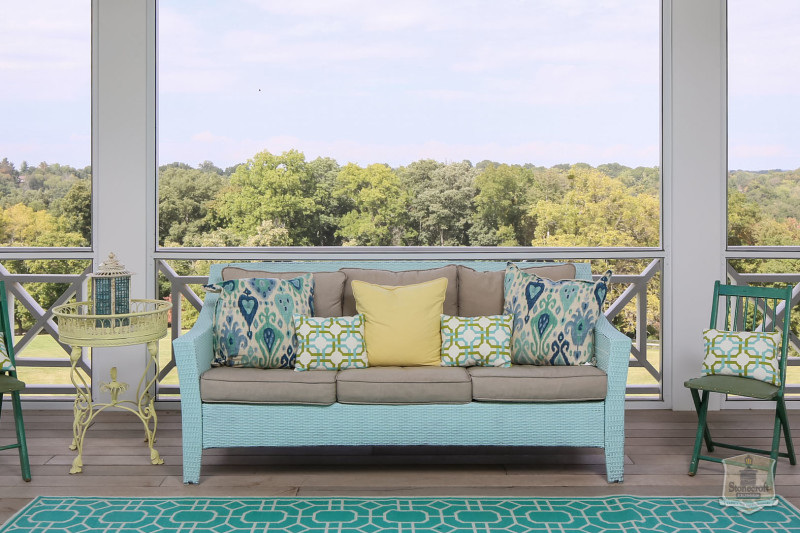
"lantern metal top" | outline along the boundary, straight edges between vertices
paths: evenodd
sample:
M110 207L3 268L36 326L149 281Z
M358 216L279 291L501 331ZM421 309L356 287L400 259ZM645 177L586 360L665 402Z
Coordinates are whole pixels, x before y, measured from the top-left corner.
M109 278L113 277L128 276L132 275L116 257L112 251L104 262L100 263L97 271L88 275L92 277Z

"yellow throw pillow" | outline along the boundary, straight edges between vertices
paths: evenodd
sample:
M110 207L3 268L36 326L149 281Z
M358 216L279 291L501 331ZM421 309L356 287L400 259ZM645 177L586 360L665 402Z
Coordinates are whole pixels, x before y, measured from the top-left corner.
M370 366L440 366L440 351L441 347L440 322L447 286L447 278L439 278L434 280L418 284L402 286L384 286L353 280L352 285L357 311L365 316L365 325L364 336Z

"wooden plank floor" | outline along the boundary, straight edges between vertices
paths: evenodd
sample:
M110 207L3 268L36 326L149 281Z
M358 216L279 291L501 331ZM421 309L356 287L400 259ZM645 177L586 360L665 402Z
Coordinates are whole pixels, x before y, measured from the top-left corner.
M0 452L0 523L37 495L136 496L409 496L416 495L461 496L589 496L615 494L658 495L721 495L722 465L703 461L695 478L686 474L697 421L694 413L653 410L627 411L625 481L621 484L606 484L603 451L591 449L550 448L434 447L343 447L206 450L200 485L182 484L180 411L159 411L157 447L166 464L151 466L139 421L125 412L104 412L89 430L85 443L84 472L76 476L67 474L75 454L70 451L72 410L25 410L25 417L33 479L29 484L21 481L16 450ZM711 432L718 439L731 438L744 445L769 447L772 424L771 414L763 411L726 411L710 413ZM792 467L785 458L780 460L776 482L777 492L800 508L800 466ZM4 411L0 428L0 444L8 443L13 430L11 413ZM800 446L800 410L789 414L795 440Z

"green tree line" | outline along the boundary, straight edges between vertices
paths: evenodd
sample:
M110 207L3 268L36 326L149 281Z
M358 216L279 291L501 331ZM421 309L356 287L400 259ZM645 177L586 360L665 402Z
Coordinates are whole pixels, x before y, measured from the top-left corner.
M333 159L321 157L308 161L302 152L291 150L278 155L263 151L234 169L223 170L207 162L194 169L180 162L161 167L159 175L159 233L162 246L657 246L659 237L659 172L657 167L630 168L615 164L592 167L586 164L558 165L551 168L483 161L475 165L468 161L444 163L426 158L394 169L382 163L362 166L351 163L341 165Z

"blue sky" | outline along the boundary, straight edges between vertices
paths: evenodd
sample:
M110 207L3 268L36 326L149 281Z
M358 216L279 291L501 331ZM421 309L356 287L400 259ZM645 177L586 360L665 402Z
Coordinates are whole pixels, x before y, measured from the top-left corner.
M342 164L384 162L396 167L424 157L450 161L491 159L504 162L546 165L578 162L657 166L659 154L659 1L552 0L548 1L363 0L221 1L159 0L159 162L183 161L195 165L207 159L223 167L241 162L264 148L276 153L295 147L310 157L332 156ZM82 166L89 163L89 0L5 2L0 9L0 67L5 81L0 85L0 156L35 164L43 160ZM792 58L800 56L800 41L793 30L800 17L800 3L785 0L759 3L731 0L730 132L731 168L795 168L800 166L800 135L797 131L800 68Z

